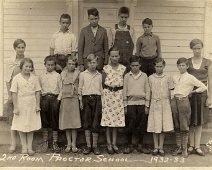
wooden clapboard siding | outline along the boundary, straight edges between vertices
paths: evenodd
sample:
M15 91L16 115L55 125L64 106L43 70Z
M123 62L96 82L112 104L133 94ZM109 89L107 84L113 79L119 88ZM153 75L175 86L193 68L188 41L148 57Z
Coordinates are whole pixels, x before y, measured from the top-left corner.
M176 64L177 58L182 57L187 57L187 58L192 56L192 52L189 48L189 42L194 38L199 38L203 40L204 34L204 29L205 7L205 2L196 0L191 1L185 1L163 0L138 0L135 8L135 12L134 25L136 33L136 37L138 37L143 33L142 24L142 20L145 18L151 18L153 21L153 29L152 31L160 37L161 41L162 54L166 61L167 65L165 70L171 74L176 72L177 70Z
M66 0L4 0L4 62L6 62L8 58L15 55L13 48L13 43L15 39L20 38L25 40L26 44L26 49L25 56L33 59L35 66L35 70L36 74L40 74L44 69L43 60L45 56L49 54L49 44L51 36L55 32L59 29L59 18L61 14L67 12ZM7 93L5 83L4 84L4 100L8 99L7 98Z

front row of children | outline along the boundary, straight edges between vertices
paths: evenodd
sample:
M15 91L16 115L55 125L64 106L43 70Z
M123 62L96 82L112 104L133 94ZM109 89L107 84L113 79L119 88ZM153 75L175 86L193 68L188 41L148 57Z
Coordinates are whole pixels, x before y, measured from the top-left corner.
M134 55L130 59L130 72L126 73L126 67L119 63L119 51L115 46L109 50L110 64L104 66L102 74L96 70L98 62L98 57L93 54L87 55L88 67L85 71L81 72L77 69L77 60L75 56L69 56L66 67L62 72L60 76L55 70L55 60L53 56L47 56L45 59L46 72L40 75L39 79L31 72L33 65L32 59L24 58L20 63L21 72L16 76L12 82L11 90L14 104L14 116L11 129L19 131L22 147L22 153L35 154L32 149L33 131L43 128L43 140L42 151L46 152L49 146L48 141L48 129L51 128L53 132L53 139L52 148L54 152L59 152L58 141L58 130L66 130L67 146L65 150L67 152L71 151L75 153L79 151L76 145L77 135L77 131L81 126L85 130L86 146L83 151L84 155L92 152L97 155L101 153L98 144L98 137L100 126L106 127L107 152L110 154L121 152L117 145L117 131L118 127L126 127L128 140L127 145L124 149L124 153L129 153L133 151L132 142L132 138L135 134L139 139L138 150L143 153L150 153L144 146L144 136L146 132L153 132L154 148L152 154L164 156L165 154L163 147L165 133L174 130L176 134L177 148L172 155L177 155L182 153L184 157L188 156L187 149L189 126L191 111L188 96L193 93L203 92L207 87L193 76L187 73L188 63L187 58L179 58L177 64L180 74L172 78L163 73L165 62L162 58L156 58L155 63L156 73L151 75L148 79L146 74L140 71L140 57ZM80 108L83 112L80 118ZM194 86L199 87L193 91ZM171 98L171 90L173 98Z

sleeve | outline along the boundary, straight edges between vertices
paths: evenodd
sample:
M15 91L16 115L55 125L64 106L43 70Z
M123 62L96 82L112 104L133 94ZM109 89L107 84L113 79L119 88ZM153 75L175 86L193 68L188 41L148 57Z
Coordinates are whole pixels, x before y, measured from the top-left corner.
M72 40L72 52L76 52L77 51L77 47L78 43L77 45L77 39L75 35L73 33Z
M79 99L82 99L82 90L84 82L84 78L83 73L84 72L80 73L79 78L79 84L78 91Z
M59 94L57 99L60 100L62 99L62 77L60 76L58 76L58 80L57 84L58 82ZM62 73L61 74L62 76Z
M83 30L81 30L81 31L78 44L78 63L79 65L83 65L84 64L83 61L83 54L84 50L85 38Z
M169 90L173 90L174 88L174 84L173 79L170 75L168 78L168 86Z
M133 27L131 27L130 30L132 40L134 45L133 54L137 53L136 52L135 44L136 42L135 31Z
M102 85L104 89L104 85L106 77L106 74L103 69L102 74Z
M195 91L197 92L197 93L206 91L207 89L207 87L200 81L193 76L191 76L192 85L198 87Z
M4 74L5 78L5 81L9 83L11 81L14 68L14 63L13 65L12 59L8 59L8 60L5 65L5 76Z
M53 34L51 39L50 42L50 48L55 49L55 34Z
M135 55L140 56L141 46L142 45L140 40L140 36L137 40L136 45L136 51Z
M100 90L101 94L103 94L103 90L102 81L102 74L100 77Z
M150 87L148 78L146 75L145 88L146 93L145 100L146 100L145 105L147 107L149 107L150 103Z
M12 82L11 86L10 91L16 93L18 92L18 78L19 77L15 76L12 81Z
M39 77L37 76L35 76L35 90L36 92L41 90L41 87L39 81Z
M108 64L108 53L109 49L108 44L108 39L107 32L105 29L104 40L104 58L105 56L104 63L105 65Z
M128 75L127 73L124 77L124 83L123 90L123 94L124 106L127 106L127 98L128 84Z
M161 45L159 37L157 35L157 42L156 40L157 46L157 55L160 59L162 57L161 54Z
M113 46L114 40L112 28L110 28L108 32L108 40L109 48L111 48Z

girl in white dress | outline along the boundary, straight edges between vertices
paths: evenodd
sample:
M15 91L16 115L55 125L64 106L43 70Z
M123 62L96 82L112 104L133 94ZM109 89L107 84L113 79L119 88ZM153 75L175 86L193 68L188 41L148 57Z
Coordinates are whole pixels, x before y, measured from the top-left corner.
M31 72L33 69L33 62L32 60L28 58L23 58L20 64L21 73L17 74L13 79L10 91L12 92L12 97L14 108L14 116L13 118L11 130L17 130L19 133L21 141L22 147L22 153L25 154L33 155L35 153L32 149L33 133L33 131L37 130L41 128L40 109L40 92L41 88L39 84L38 78L33 74Z
M154 145L154 149L152 154L155 155L160 154L158 155L164 156L165 154L163 147L165 137L165 133L163 132L168 132L173 130L173 122L171 109L170 102L171 94L170 90L174 88L174 86L170 78L170 77L163 73L163 70L165 66L165 61L161 58L159 58L155 60L155 67L156 73L152 74L149 78L149 81L151 93L151 101L149 114L148 121L148 126L147 131L149 132L153 132Z

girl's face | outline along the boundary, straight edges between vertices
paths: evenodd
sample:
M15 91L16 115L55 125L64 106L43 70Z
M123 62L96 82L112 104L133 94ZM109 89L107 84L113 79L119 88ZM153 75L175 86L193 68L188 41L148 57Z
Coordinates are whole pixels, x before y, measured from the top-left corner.
M19 44L16 48L15 47L16 55L21 56L23 56L25 51L25 47L24 43Z
M111 63L116 64L118 63L120 57L119 52L120 51L111 51L110 54L110 59Z
M192 47L193 52L194 56L201 56L202 46L201 44L196 44L196 45Z
M68 30L71 23L69 19L67 18L61 18L60 23L61 28L60 29L61 31L66 32Z
M72 60L68 60L67 65L68 72L69 71L74 71L76 67L76 62Z
M158 64L157 62L155 66L156 74L161 75L162 74L165 67L163 64L163 62L159 62Z
M23 64L22 71L22 73L26 74L30 74L30 73L33 69L32 63L26 62Z

